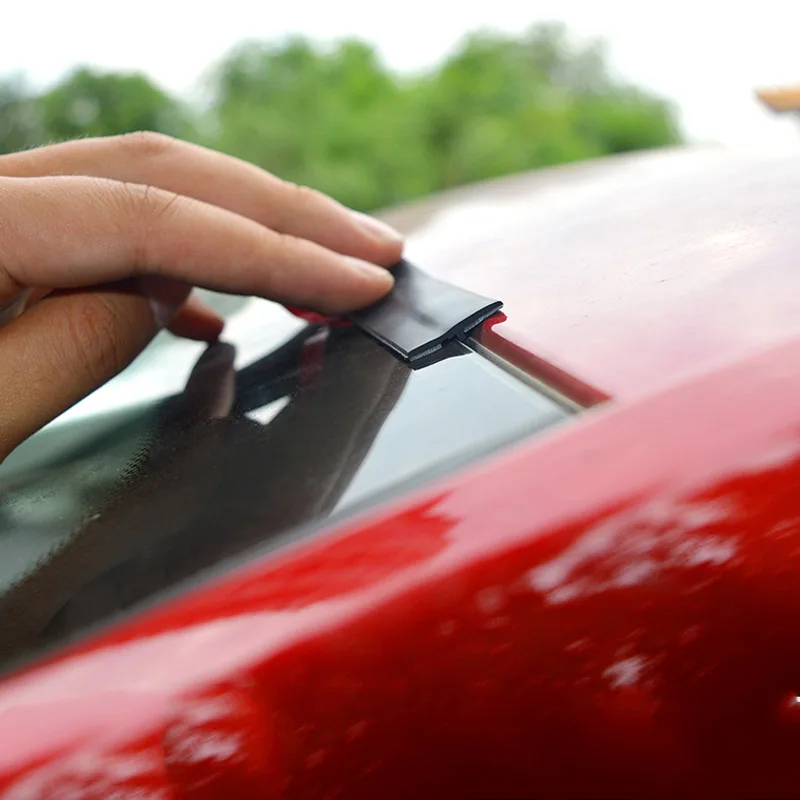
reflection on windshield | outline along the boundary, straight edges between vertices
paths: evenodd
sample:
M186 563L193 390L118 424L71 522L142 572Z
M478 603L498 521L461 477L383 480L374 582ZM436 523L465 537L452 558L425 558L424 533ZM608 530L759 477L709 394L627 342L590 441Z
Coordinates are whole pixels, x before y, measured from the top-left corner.
M454 357L415 372L354 329L302 327L299 334L235 372L236 349L223 343L210 348L196 364L182 392L160 401L43 431L31 440L29 449L0 467L0 661L16 658L65 639L227 559L330 516L373 501L387 491L469 460L482 452L564 418L562 409L461 345Z

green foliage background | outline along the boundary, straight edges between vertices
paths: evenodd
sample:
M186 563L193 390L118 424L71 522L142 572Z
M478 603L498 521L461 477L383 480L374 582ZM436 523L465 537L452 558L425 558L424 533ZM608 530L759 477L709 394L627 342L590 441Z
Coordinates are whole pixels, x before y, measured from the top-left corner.
M44 93L30 92L21 78L0 80L0 153L80 136L99 136L149 129L195 141L254 162L288 180L317 187L356 209L374 209L461 184L535 168L609 154L678 143L680 135L673 107L666 101L611 75L603 44L575 45L563 25L538 25L519 37L481 31L465 38L455 52L437 67L416 76L397 75L385 68L372 45L352 39L326 47L298 37L278 43L254 41L240 44L212 69L207 86L209 103L193 108L166 94L144 75L105 73L80 67Z

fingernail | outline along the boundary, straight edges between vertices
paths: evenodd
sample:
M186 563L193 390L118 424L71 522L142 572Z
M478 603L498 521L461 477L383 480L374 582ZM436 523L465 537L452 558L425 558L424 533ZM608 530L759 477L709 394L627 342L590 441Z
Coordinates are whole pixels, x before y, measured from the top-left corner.
M149 297L149 304L155 321L158 327L162 328L167 326L177 311L176 307Z
M374 281L379 281L384 284L389 288L394 284L394 278L388 270L365 261L352 257L345 257L346 261L355 269L361 273L367 276Z
M20 294L9 304L0 307L0 327L14 320L21 312L29 294L30 294L29 288Z
M359 225L369 234L389 243L395 243L403 241L402 235L389 225L375 218L363 213L354 211L353 214Z

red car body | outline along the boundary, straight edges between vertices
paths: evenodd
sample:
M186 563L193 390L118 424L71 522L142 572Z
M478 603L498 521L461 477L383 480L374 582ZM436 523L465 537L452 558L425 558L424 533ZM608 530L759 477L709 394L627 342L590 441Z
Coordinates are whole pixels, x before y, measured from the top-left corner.
M6 678L0 688L0 797L16 798L347 798L766 798L800 798L795 756L800 742L800 278L800 160L792 153L753 154L702 148L623 157L526 175L452 193L386 214L409 232L409 257L433 273L504 301L507 320L481 331L496 352L587 408L568 423L366 513L311 540L262 556Z

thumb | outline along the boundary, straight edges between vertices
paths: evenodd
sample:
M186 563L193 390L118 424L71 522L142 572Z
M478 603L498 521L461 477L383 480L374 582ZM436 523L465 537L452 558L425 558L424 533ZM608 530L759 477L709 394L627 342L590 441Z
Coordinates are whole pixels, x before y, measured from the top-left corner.
M164 317L157 319L150 300L131 285L116 285L49 295L0 330L0 447L0 461L29 436L125 368L155 335L164 323Z

